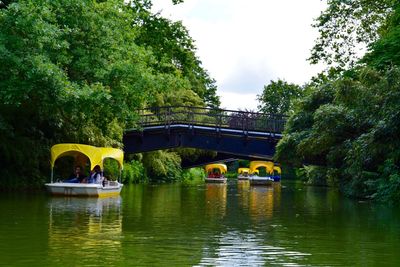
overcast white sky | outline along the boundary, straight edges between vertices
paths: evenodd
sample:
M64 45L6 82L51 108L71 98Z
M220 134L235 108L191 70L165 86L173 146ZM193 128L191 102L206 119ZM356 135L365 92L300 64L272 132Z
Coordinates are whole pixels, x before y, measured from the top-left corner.
M198 0L185 0L184 4L172 5L172 0L153 0L153 11L160 11L163 16L173 20L181 20L189 30L190 34L195 41L198 50L197 54L210 74L217 82L218 89L217 93L221 98L222 108L239 109L256 109L257 105L256 95L261 93L264 85L275 79L280 78L293 83L302 84L308 81L312 76L323 68L319 66L311 66L306 60L310 54L310 50L317 35L317 31L310 26L326 5L325 0Z

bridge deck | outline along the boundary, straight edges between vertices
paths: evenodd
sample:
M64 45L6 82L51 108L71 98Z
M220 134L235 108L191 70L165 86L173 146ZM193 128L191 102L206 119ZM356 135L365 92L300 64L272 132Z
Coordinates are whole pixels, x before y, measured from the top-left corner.
M140 110L140 117L139 124L137 128L125 131L124 138L125 152L130 153L137 153L155 150L182 147L186 147L217 151L230 155L243 157L266 158L270 159L274 155L276 143L282 136L282 132L286 121L286 117L282 115L226 110L218 110L206 108L190 107L159 107Z

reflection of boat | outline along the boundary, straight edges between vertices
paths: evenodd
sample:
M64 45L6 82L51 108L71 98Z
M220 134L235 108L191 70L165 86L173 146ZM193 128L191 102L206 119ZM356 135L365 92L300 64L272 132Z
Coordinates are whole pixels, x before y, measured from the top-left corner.
M211 215L215 215L224 216L226 212L227 196L227 184L207 184L206 187L206 208L207 212Z
M239 180L237 184L238 198L238 204L243 208L247 209L248 207L249 201L249 197L250 185L248 181L249 180Z
M249 211L253 219L254 218L260 219L267 218L271 218L273 214L274 200L274 187L252 187L249 192Z
M250 173L250 169L248 168L239 168L238 171L238 180L248 180L249 178Z
M206 169L207 176L204 180L208 183L226 183L227 179L224 176L224 175L227 171L227 166L224 164L208 164L210 165L206 165L205 169Z
M86 196L103 197L119 195L123 185L117 181L107 181L103 180L96 183L60 182L53 183L53 170L55 162L58 158L66 156L71 156L76 160L85 161L89 161L91 171L97 164L103 170L103 159L110 158L114 159L119 163L121 170L123 165L123 151L115 148L100 148L92 146L79 144L59 144L53 146L51 149L51 164L52 168L51 183L45 184L50 193L56 195L81 196Z
M51 198L49 203L50 209L53 213L68 213L75 214L79 213L86 214L91 214L97 216L102 216L103 212L118 211L120 210L122 200L120 196L114 196L116 197L100 198L80 198L72 199L67 197L65 198Z
M122 258L122 248L121 244L122 234L122 200L120 196L105 198L76 198L64 197L50 198L48 203L49 209L48 242L48 250L46 257L49 266L81 266L90 262L91 265L102 266L111 266L116 265L116 258Z
M265 161L251 161L250 164L250 169L251 175L249 179L251 185L266 185L270 186L274 180L274 179L267 175L273 173L274 164L273 162ZM260 174L260 169L261 169L264 168L265 170L265 176L259 176Z

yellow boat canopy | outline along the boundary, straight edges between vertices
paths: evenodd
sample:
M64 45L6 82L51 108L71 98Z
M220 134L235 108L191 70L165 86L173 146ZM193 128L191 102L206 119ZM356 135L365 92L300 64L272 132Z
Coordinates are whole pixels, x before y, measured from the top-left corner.
M208 166L207 164L205 168L207 173L213 170L214 169L219 169L221 173L222 174L223 174L227 172L227 166L224 164L209 164Z
M114 148L110 148L96 147L88 145L78 144L56 144L51 149L51 166L53 169L56 160L61 157L67 156L71 156L78 160L82 158L82 155L86 156L90 162L90 167L91 171L97 164L103 169L103 163L104 159L108 158L112 158L118 161L119 164L122 170L123 166L123 160L124 154L122 150Z
M265 167L267 172L271 174L273 173L274 167L274 163L269 161L251 161L250 164L250 171L253 175L253 173L258 173L258 171L257 169L261 167Z
M281 174L281 168L278 166L274 166L273 170L278 172L278 174Z
M250 173L250 169L248 168L238 168L238 172L239 174L246 173Z

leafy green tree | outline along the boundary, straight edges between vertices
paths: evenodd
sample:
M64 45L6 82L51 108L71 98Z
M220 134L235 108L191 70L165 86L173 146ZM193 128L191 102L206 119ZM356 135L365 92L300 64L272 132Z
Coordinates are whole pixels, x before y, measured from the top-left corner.
M323 62L336 68L345 69L355 65L361 55L357 52L360 48L368 46L379 38L381 34L385 32L388 21L393 13L394 9L398 6L398 1L394 0L350 0L346 1L340 0L327 0L327 9L321 13L313 26L319 30L319 36L312 50L310 62L314 64L319 62Z
M159 15L150 13L151 2L133 1L133 11L137 14L138 22L141 26L135 41L139 45L151 50L156 59L154 67L157 71L164 73L171 73L181 76L189 81L189 89L193 91L209 106L214 108L219 107L220 103L219 97L216 94L216 88L215 80L210 77L206 70L202 67L202 63L196 55L196 47L194 42L185 26L180 21L174 22ZM175 4L183 1L174 1Z
M300 98L303 92L301 87L292 83L288 83L284 80L279 79L276 81L271 80L269 84L264 87L262 94L257 96L259 103L258 109L262 112L266 113L285 114L289 114L293 109L293 103L296 99Z
M142 162L147 171L150 181L157 182L168 182L177 181L181 179L182 175L181 162L181 158L177 153L165 151L156 151L152 152L144 153Z
M381 38L375 42L370 45L368 53L365 55L361 61L362 63L366 63L367 65L381 70L390 68L394 66L400 66L400 7L397 7L390 19L385 33L381 34Z
M0 170L1 184L14 187L43 184L44 175L49 171L48 156L50 146L55 143L64 142L76 142L104 146L120 146L124 128L135 126L136 119L135 109L152 101L154 95L178 89L190 89L188 80L181 75L171 72L162 72L154 68L158 64L154 54L135 42L142 26L138 21L138 15L133 12L130 6L119 0L100 1L82 0L19 0L11 3L0 11L0 155L0 165L5 167Z
M278 144L276 158L282 162L286 162L300 166L304 163L311 163L326 167L326 178L330 177L333 183L338 183L343 191L349 195L359 197L375 197L381 199L395 199L395 192L391 191L397 188L398 167L400 163L400 138L395 134L400 128L399 120L400 86L399 80L400 72L397 68L381 73L368 68L360 69L356 78L343 78L320 87L311 89L308 95L301 100L295 114L290 117L285 130L285 136ZM315 176L310 174L310 177L318 177L321 184L321 175Z
M353 197L372 198L383 201L400 202L399 192L400 184L400 139L397 133L400 129L400 90L399 21L400 7L398 1L374 1L352 0L348 1L332 0L328 2L328 9L322 13L315 26L320 30L320 36L312 52L311 60L313 64L324 61L334 67L328 73L321 74L305 87L305 95L299 100L294 112L287 123L284 136L277 146L276 159L300 167L304 164L315 164L302 167L299 171L309 183L338 185L343 192ZM368 52L359 62L355 52L363 44L368 46Z

